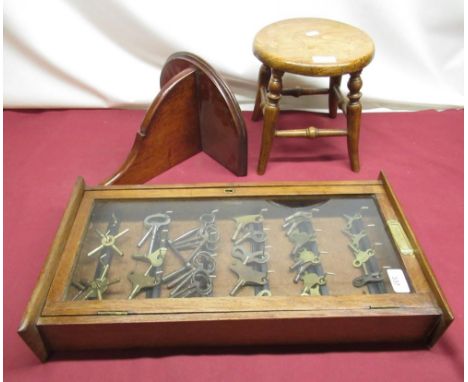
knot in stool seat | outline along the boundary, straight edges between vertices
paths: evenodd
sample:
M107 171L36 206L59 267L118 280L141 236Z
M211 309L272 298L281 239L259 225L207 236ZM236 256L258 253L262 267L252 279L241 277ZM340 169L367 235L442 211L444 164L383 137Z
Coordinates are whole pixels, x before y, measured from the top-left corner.
M374 55L374 43L368 35L359 29L347 24L331 20L316 18L296 18L277 22L265 27L257 33L254 40L253 53L262 63L259 74L257 94L252 119L257 120L264 116L262 144L257 173L264 174L274 137L295 137L300 136L310 138L343 135L347 136L349 157L353 171L360 171L358 148L361 111L360 101L362 81L360 76L362 69L370 63ZM329 116L335 119L338 106L347 117L347 130L319 129L311 127L303 130L275 131L281 96L317 95L318 94L328 94L329 102ZM329 87L325 89L296 88L283 89L282 78L285 72L305 76L330 77ZM343 74L349 74L347 100L340 92L341 78Z

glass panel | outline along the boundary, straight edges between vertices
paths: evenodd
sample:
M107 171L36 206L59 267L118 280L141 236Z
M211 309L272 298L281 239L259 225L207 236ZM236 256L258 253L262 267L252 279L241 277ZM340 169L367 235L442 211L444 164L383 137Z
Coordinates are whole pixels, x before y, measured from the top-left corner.
M407 275L386 230L376 203L373 197L310 197L294 197L175 200L96 200L78 254L69 287L64 296L65 300L172 298L209 296L302 296L402 293L412 291Z

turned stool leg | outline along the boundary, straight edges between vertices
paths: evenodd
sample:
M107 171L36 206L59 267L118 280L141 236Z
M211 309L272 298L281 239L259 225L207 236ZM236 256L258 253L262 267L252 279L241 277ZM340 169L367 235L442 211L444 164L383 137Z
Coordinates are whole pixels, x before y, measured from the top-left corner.
M268 86L267 101L264 110L264 117L261 149L257 171L259 175L263 175L265 172L271 149L275 131L276 122L279 111L279 101L281 97L283 72L272 69Z
M251 117L252 121L257 121L263 116L262 103L262 90L267 87L268 82L270 75L270 69L267 65L262 64L259 71L258 80L258 85L256 98L253 113Z
M351 167L353 171L357 172L360 170L359 157L359 141L360 127L361 111L362 109L360 101L361 95L360 90L362 86L362 81L360 75L361 71L359 71L351 74L347 85L349 90L348 97L349 101L347 105L347 126L348 136L347 134L348 152L349 158L351 162Z
M332 118L336 118L337 115L338 103L339 100L335 93L334 88L336 87L339 89L341 82L341 76L333 76L335 77L330 77L329 90L329 117Z

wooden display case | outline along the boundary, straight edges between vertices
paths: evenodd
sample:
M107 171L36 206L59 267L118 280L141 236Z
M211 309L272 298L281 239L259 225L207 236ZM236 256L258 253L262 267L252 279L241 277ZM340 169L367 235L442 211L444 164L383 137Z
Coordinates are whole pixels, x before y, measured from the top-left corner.
M453 319L451 311L420 247L386 178L382 174L377 181L349 181L261 184L213 184L166 186L88 186L79 178L43 270L20 325L19 333L39 358L44 361L50 353L94 349L290 344L345 346L355 345L403 347L428 346L437 340Z

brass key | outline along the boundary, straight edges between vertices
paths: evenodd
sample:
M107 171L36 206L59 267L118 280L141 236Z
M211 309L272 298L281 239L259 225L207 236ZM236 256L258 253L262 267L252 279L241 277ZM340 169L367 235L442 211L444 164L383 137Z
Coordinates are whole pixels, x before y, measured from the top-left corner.
M289 227L286 232L286 235L289 236L296 230L297 230L301 223L310 222L310 220L305 218L300 218L295 220L290 222L291 223L285 223L287 224L282 226L286 229L288 227Z
M299 257L298 261L291 266L290 269L293 270L300 266L308 263L313 264L319 264L320 262L320 258L313 252L306 249L303 249L299 254L298 258Z
M205 271L200 269L197 270L189 277L190 283L188 283L184 282L185 288L177 288L173 290L170 294L170 296L175 298L179 297L202 296L207 296L212 294L213 288L213 282L210 275Z
M105 293L109 286L120 282L120 279L110 281L105 277L100 277L102 278L95 279L88 283L83 281L80 284L76 283L73 284L82 290L71 300L83 300L94 299L103 300L103 294Z
M109 270L109 264L107 264L102 271L101 275L90 282L82 281L80 283L72 282L73 287L74 286L81 291L78 294L74 296L72 300L84 300L93 299L97 298L99 300L103 300L103 295L110 285L120 282L120 279L109 281L107 277L107 274Z
M360 251L361 247L360 246L360 242L363 238L367 236L367 234L365 230L362 230L362 231L356 234L352 234L351 237L351 241L350 245L353 249L355 252Z
M356 214L352 216L350 216L345 214L344 217L347 221L344 231L345 232L351 235L352 235L352 230L354 222L362 219L362 215L359 213Z
M381 282L384 280L381 272L375 272L369 274L363 275L355 278L352 282L353 286L358 288L366 285L369 283Z
M158 267L162 266L166 254L168 249L165 247L161 247L147 255L137 254L136 254L131 257L135 259L135 260L142 261L148 263L150 263L152 267Z
M147 257L149 261L153 267L159 267L163 264L166 254L168 250L166 247L161 247L150 253Z
M169 284L167 286L169 289L174 287L198 270L202 269L203 270L210 274L214 273L216 265L212 255L205 251L201 251L196 253L179 269L173 272L162 277L162 281Z
M238 246L233 248L232 255L233 257L238 259L242 261L243 264L248 264L253 262L255 263L262 264L266 263L269 259L269 257L263 250L254 252L248 251L243 248L243 247Z
M286 224L290 222L299 218L311 219L312 217L312 212L310 211L298 211L287 217L283 220L285 220ZM284 225L283 226L284 228Z
M132 290L127 299L132 299L140 292L145 289L154 287L158 285L161 281L158 276L154 277L147 275L148 271L144 274L132 272L128 273L128 278L132 284Z
M196 227L184 233L171 241L174 245L175 244L180 241L196 236L199 231L200 231L200 227Z
M249 266L245 265L240 261L235 259L230 267L231 270L238 275L238 281L229 294L233 296L237 293L240 288L249 285L265 285L267 282L267 273L255 270Z
M105 247L109 247L111 248L121 256L123 256L122 252L115 244L116 239L123 235L129 231L129 229L128 228L123 231L115 235L110 235L109 231L108 231L104 234L98 230L96 230L99 235L100 235L101 239L101 245L91 251L87 254L87 256L91 256L95 254Z
M152 233L152 239L149 247L151 248L153 244L154 239L160 227L165 226L170 224L171 220L170 216L168 214L159 213L147 216L144 220L144 226L149 228L137 245L140 248Z
M306 244L310 242L315 242L316 238L315 234L297 231L293 231L289 237L290 241L292 241L295 245L295 246L292 251L292 254L295 255L299 249L300 249Z
M357 268L361 267L364 263L366 263L369 259L370 258L375 255L375 251L372 249L367 249L366 251L362 251L360 250L354 253L356 258L353 261L353 266Z
M305 273L301 278L304 284L304 288L301 294L302 295L315 295L320 294L319 291L319 286L325 285L326 284L326 280L325 275L321 276L315 273L311 272L307 273Z
M170 277L163 277L163 281L170 281L167 285L168 289L170 289L176 286L180 283L183 283L186 278L190 277L194 274L199 271L203 271L210 275L215 271L216 264L212 256L208 252L202 251L194 254L187 264L182 267L183 272L179 271L179 270L168 275ZM175 279L169 280L176 276L179 276Z
M233 244L238 245L242 243L247 240L251 240L257 243L262 243L266 241L266 236L265 232L261 231L248 231L241 237L237 239Z
M255 295L258 297L268 297L272 296L272 292L268 289L263 289Z
M247 224L254 223L259 223L263 222L263 216L260 214L255 214L253 215L247 215L241 216L234 218L234 222L235 221L237 225L236 230L233 235L232 237L232 241L236 241L241 231Z

